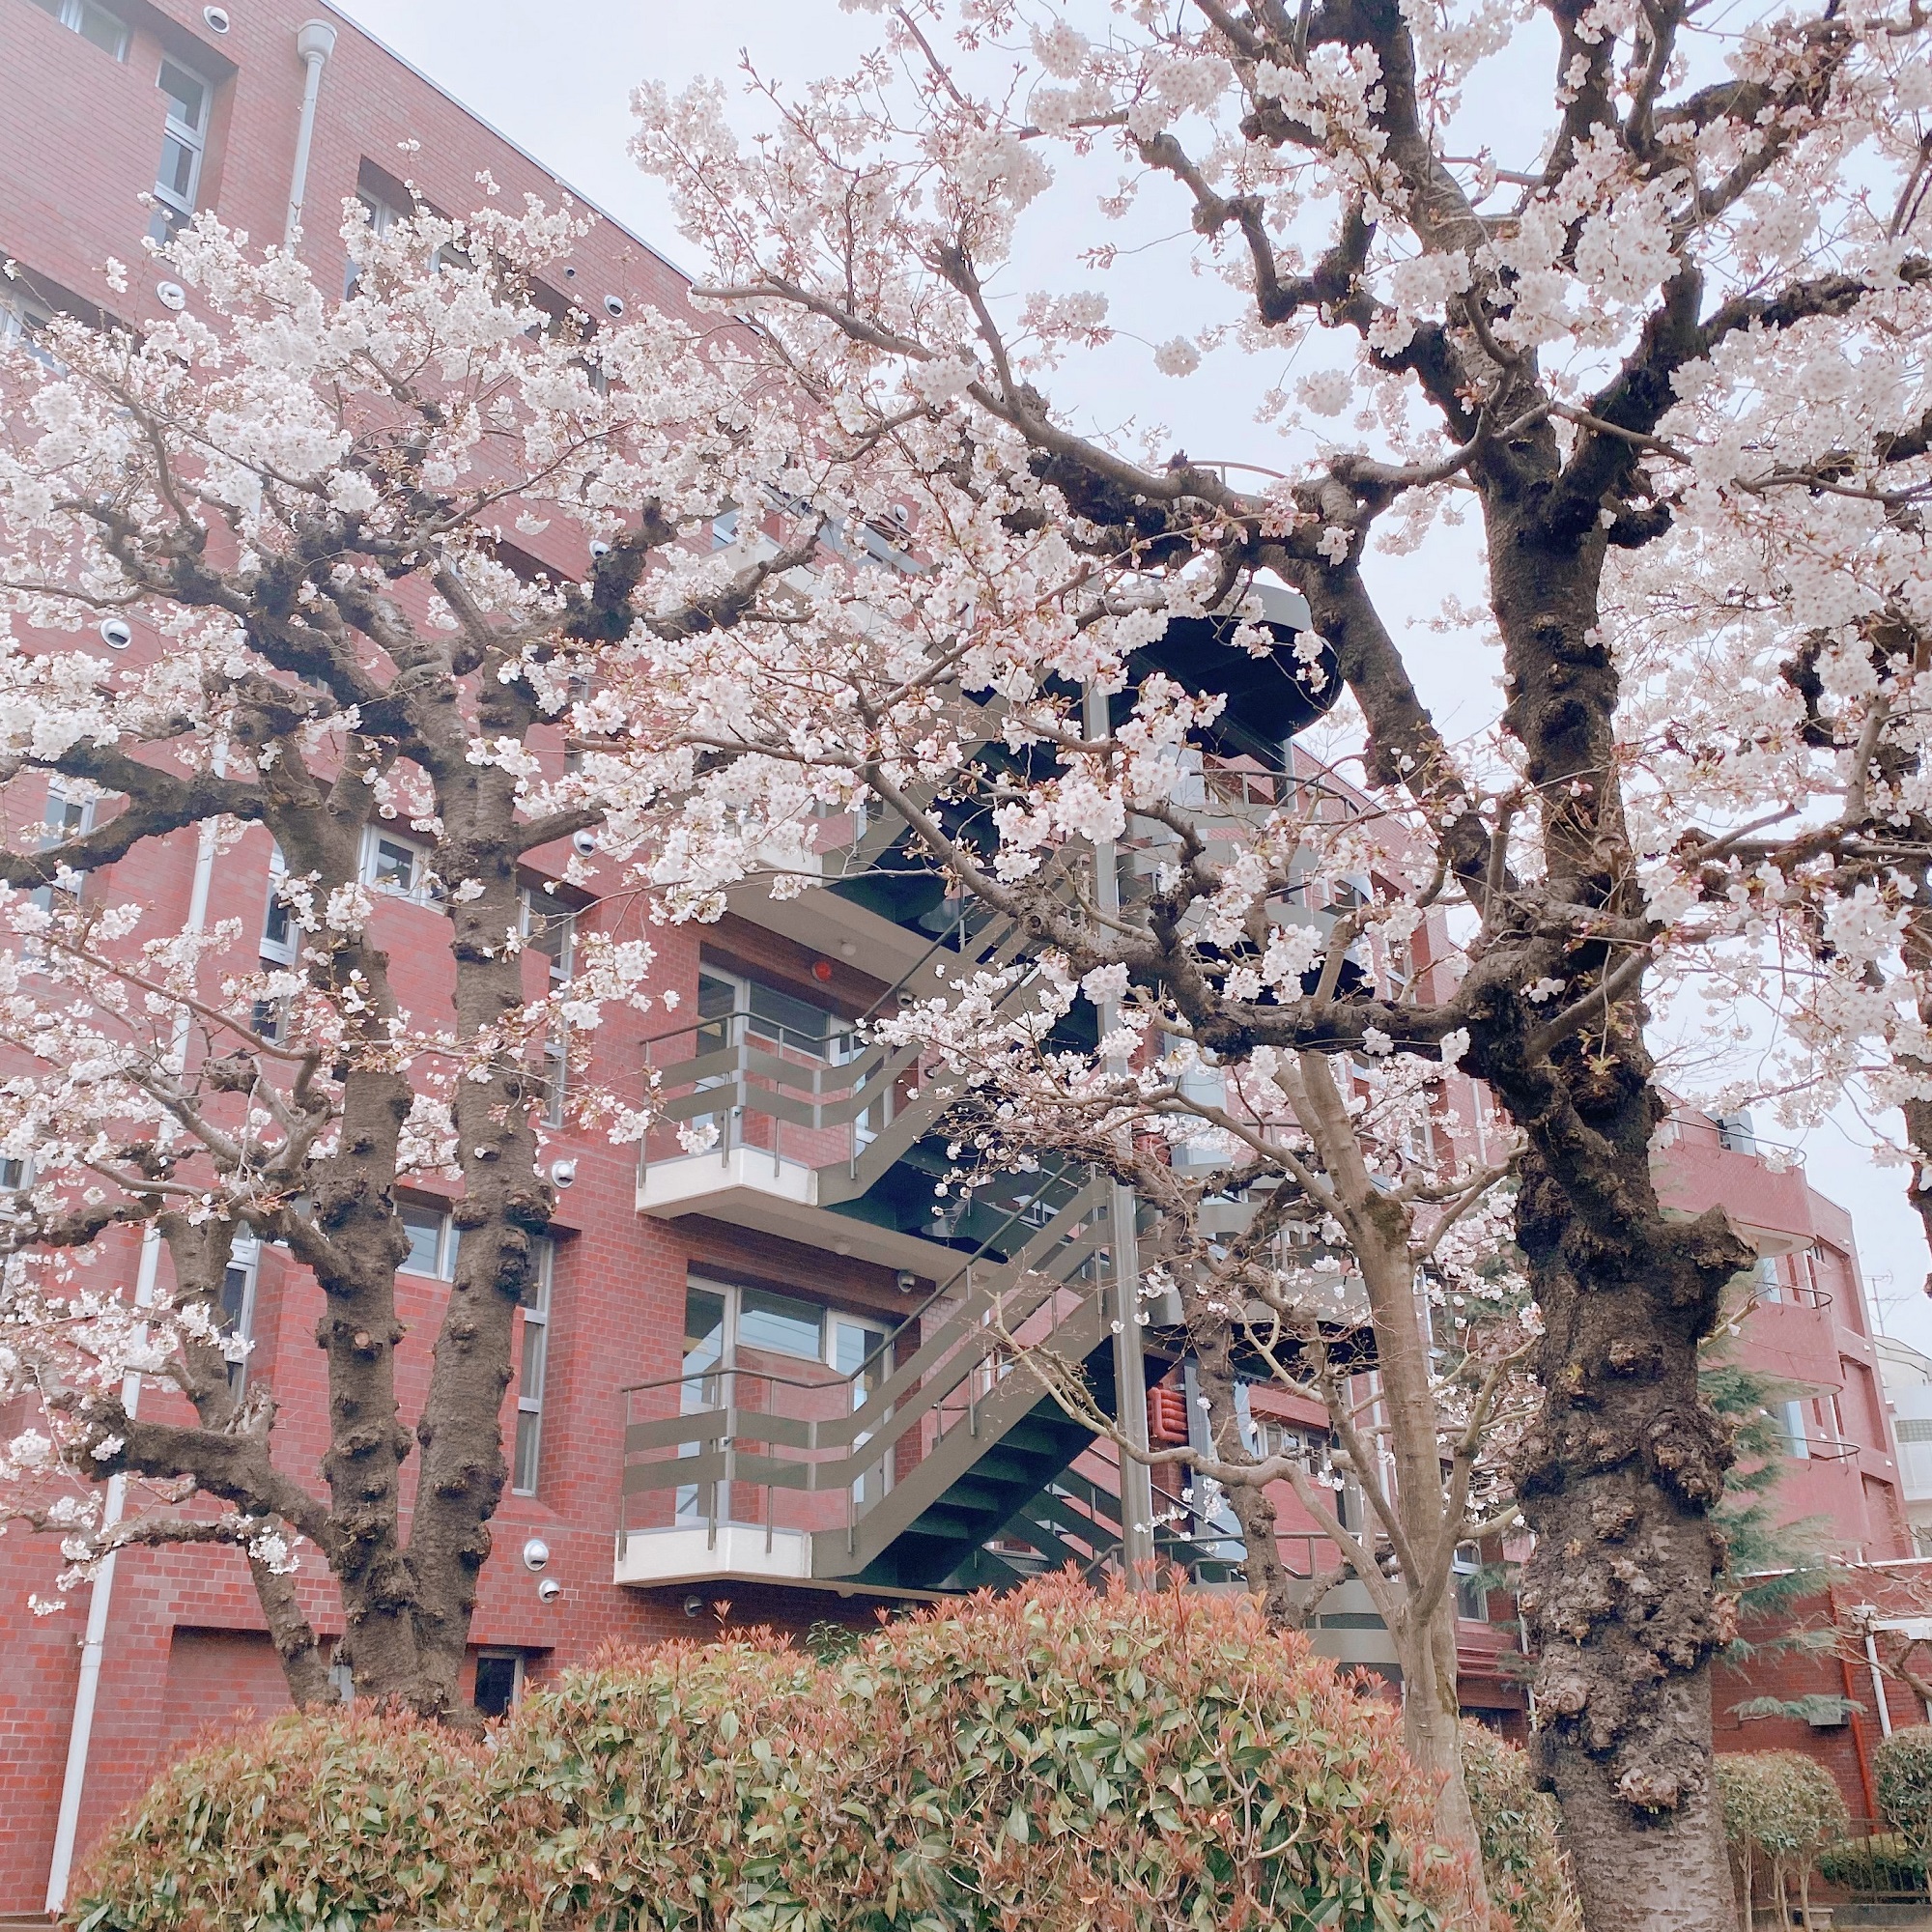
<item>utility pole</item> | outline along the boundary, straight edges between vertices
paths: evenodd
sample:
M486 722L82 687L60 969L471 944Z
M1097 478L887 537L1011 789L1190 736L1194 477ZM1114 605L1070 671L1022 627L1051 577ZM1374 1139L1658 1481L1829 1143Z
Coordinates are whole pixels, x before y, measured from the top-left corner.
M1144 1455L1149 1447L1135 1197L1130 1187L1117 1181L1110 1189L1109 1206L1117 1429L1128 1446ZM1151 1585L1155 1553L1151 1471L1148 1463L1123 1451L1120 1458L1120 1489L1122 1531L1122 1558L1129 1589ZM1120 910L1118 857L1114 841L1094 841L1094 902L1103 919L1117 920ZM1089 741L1101 741L1112 733L1107 695L1091 681L1084 693L1084 731ZM1098 1032L1103 1039L1115 1029L1118 1008L1111 1000L1098 1008ZM1122 1077L1128 1069L1124 1060L1109 1062L1108 1073Z

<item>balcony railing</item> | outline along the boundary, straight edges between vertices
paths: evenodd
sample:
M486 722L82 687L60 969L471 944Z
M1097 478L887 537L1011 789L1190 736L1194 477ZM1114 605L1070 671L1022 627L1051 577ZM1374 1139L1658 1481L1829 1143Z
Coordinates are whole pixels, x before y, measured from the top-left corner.
M854 1171L862 1153L894 1120L916 1082L918 1047L874 1045L849 1048L835 1040L825 1056L786 1042L743 1008L668 1031L645 1041L645 1064L656 1088L658 1118L643 1142L639 1178L668 1161L706 1157L727 1162L739 1150L769 1158L775 1174L785 1162L814 1170L842 1164Z
M732 1575L808 1579L853 1574L881 1541L873 1518L891 1515L900 1485L921 1470L919 1491L931 1490L935 1473L964 1479L993 1438L1040 1398L1038 1384L1017 1359L1026 1350L1052 1350L1081 1360L1102 1331L1104 1187L1062 1187L1063 1203L1039 1227L1027 1209L1016 1211L997 1233L992 1259L971 1258L849 1374L747 1349L624 1390L624 1463L617 1544L617 1580L646 1582ZM1018 1405L1008 1397L1012 1377L1023 1378Z

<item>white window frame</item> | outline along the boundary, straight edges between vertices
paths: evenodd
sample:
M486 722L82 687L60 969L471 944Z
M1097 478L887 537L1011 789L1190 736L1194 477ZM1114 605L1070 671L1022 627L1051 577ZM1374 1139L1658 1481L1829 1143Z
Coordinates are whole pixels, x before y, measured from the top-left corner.
M237 1308L231 1324L223 1331L223 1351L228 1363L231 1393L239 1399L245 1387L258 1288L261 1242L254 1235L237 1235L233 1240L223 1285L223 1313L227 1314L227 1274L239 1273L242 1277Z
M430 848L412 836L374 824L364 826L358 877L365 887L384 895L421 904L432 904L437 896L430 877ZM409 850L412 855L411 882L407 888L378 880L378 863L383 843Z
M398 1264L398 1272L412 1274L421 1279L453 1280L460 1243L460 1232L454 1224L449 1204L425 1197L406 1197L396 1205L399 1222L405 1212L438 1216L437 1252L434 1269L427 1271L415 1267L408 1256Z
M553 989L568 984L574 977L575 927L581 910L535 887L525 886L520 889L520 936L526 945L541 952L542 948L533 946L541 925L545 930L554 924L561 924L562 942L557 954L544 953L549 960L549 977ZM554 905L545 905L545 899L553 900Z
M288 876L285 857L277 841L271 843L268 887L258 956L263 960L284 965L295 965L298 955L300 937L292 910L279 903L280 889ZM278 910L282 913L288 926L285 934L278 940L269 929Z
M554 994L569 984L574 977L574 949L578 909L532 886L520 887L520 937L527 947L543 952L548 961L549 988ZM569 1043L567 1027L561 1021L545 1044L545 1098L543 1116L546 1125L558 1128L564 1124L569 1084ZM546 932L554 924L560 927L561 943L555 955L533 945L541 927ZM542 903L545 897L554 900L554 910Z
M371 239L381 237L398 220L403 218L402 212L376 191L358 185L355 198L365 213ZM346 263L343 293L345 300L354 294L359 279L358 264L353 258Z
M853 1023L831 1005L822 1005L774 980L755 980L701 956L698 971L700 982L706 979L731 988L732 1003L728 1043L734 1045L750 1041L770 1050L837 1066L857 1056L858 1049ZM751 1010L754 986L824 1014L829 1024L823 1041L813 1041L779 1020L754 1017ZM717 1019L706 1021L700 1013L694 1025L717 1024Z
M1471 1543L1457 1546L1452 1555L1452 1571L1451 1587L1455 1598L1457 1614L1463 1621L1487 1622L1487 1605L1473 1611L1465 1607L1464 1591L1477 1588L1472 1581L1484 1567L1479 1547ZM1480 1592L1483 1599L1489 1595L1486 1588Z
M165 52L156 71L156 87L169 101L164 123L163 158L170 139L176 141L190 158L186 190L179 189L161 181L158 165L154 191L158 201L182 222L191 219L196 208L208 130L214 96L214 83L185 61ZM173 98L161 87L161 71L170 67L202 88L202 109L199 127L181 121L174 112Z
M58 371L61 365L41 338L43 332L52 322L55 312L44 302L18 286L0 285L0 343L14 343L49 371Z
M877 1315L842 1309L792 1290L766 1289L762 1284L742 1284L689 1269L685 1292L696 1290L722 1298L724 1313L719 1338L719 1354L695 1367L684 1360L681 1404L686 1411L706 1406L715 1396L706 1387L712 1374L726 1362L736 1365L741 1346L742 1297L748 1293L778 1293L816 1309L819 1317L818 1348L815 1355L759 1346L759 1352L804 1362L815 1362L838 1375L837 1343L838 1324L863 1329L880 1343L890 1337L893 1325ZM706 1493L714 1485L682 1487L674 1492L676 1520L687 1523L704 1517ZM867 1472L854 1483L854 1495L862 1502L870 1501L881 1476L887 1489L892 1486L892 1459L888 1456L881 1470ZM721 1520L728 1520L729 1485L715 1485ZM870 1436L861 1434L853 1447L861 1447ZM890 1377L891 1365L886 1363L881 1373Z
M50 781L43 821L43 833L38 849L43 852L88 836L95 827L97 799L95 795L76 797L71 794L58 776ZM36 905L50 912L54 909L57 894L71 905L79 897L79 892L66 893L50 884L36 888L31 896ZM71 824L56 818L56 808L76 808L77 815Z
M535 1293L523 1304L522 1354L520 1358L516 1430L512 1459L512 1494L535 1495L539 1492L542 1471L542 1429L554 1271L555 1243L547 1237L538 1237ZM529 1386L531 1363L535 1361L534 1389Z
M125 20L110 9L88 0L35 0L36 5L59 23L120 62L126 62L130 41L129 30ZM84 19L91 14L111 23L119 31L119 45L115 48L104 47L85 32Z
M526 1656L525 1652L504 1647L487 1646L478 1650L476 1663L479 1667L485 1660L511 1662L513 1666L511 1692L508 1705L502 1715L506 1716L520 1704L524 1695L526 1678ZM472 1676L472 1706L474 1703L474 1682Z

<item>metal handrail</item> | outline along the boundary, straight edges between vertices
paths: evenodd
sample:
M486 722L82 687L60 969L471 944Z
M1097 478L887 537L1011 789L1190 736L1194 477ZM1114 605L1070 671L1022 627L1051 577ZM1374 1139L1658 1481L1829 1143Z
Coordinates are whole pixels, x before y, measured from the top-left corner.
M973 1379L1000 1350L1000 1332L986 1320L996 1306L1005 1310L1006 1325L1018 1325L1045 1313L1056 1333L1092 1298L1075 1284L1101 1236L1105 1204L1094 1202L1092 1186L1071 1196L1053 1219L1009 1259L906 1358L880 1377L880 1364L919 1315L910 1315L851 1372L806 1376L746 1363L735 1349L703 1365L626 1384L619 1536L632 1536L627 1500L635 1494L739 1482L771 1497L780 1490L809 1495L844 1492L848 1541L860 1520L889 1495L900 1442L934 1420L926 1457L981 1411L993 1389L972 1392ZM795 1415L781 1407L744 1407L738 1402L740 1377L749 1377L758 1388L810 1392L826 1412ZM634 1420L638 1399L714 1381L718 1392L701 1407ZM965 1386L968 1394L952 1423L945 1421L946 1406ZM715 1490L704 1514L716 1533L719 1514ZM770 1499L764 1511L768 1540L775 1521ZM1069 1291L1076 1296L1071 1308L1056 1306ZM834 1524L803 1525L822 1533Z

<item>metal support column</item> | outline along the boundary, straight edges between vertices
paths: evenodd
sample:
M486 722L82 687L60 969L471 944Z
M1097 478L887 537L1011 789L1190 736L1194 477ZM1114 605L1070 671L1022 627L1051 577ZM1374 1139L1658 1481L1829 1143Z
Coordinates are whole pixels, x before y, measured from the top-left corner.
M1110 1189L1109 1206L1117 1428L1128 1446L1144 1455L1149 1447L1135 1198L1130 1188L1118 1182ZM1149 1464L1124 1452L1121 1455L1122 1558L1130 1589L1152 1584L1154 1550L1152 1489ZM1120 910L1118 857L1113 841L1094 842L1095 904L1104 918L1117 918ZM1090 682L1084 696L1084 731L1090 742L1105 738L1111 733L1107 695ZM1114 1030L1117 1009L1110 1002L1099 1009L1098 1023L1102 1038ZM1123 1062L1108 1070L1125 1073Z

